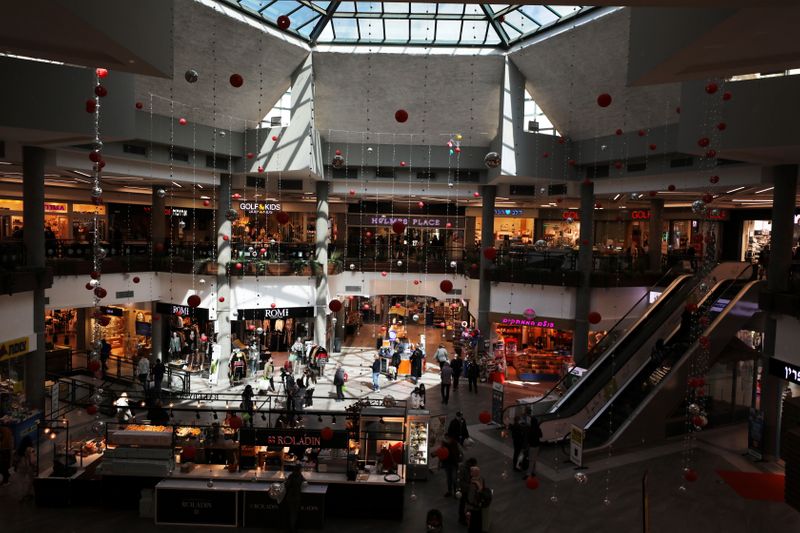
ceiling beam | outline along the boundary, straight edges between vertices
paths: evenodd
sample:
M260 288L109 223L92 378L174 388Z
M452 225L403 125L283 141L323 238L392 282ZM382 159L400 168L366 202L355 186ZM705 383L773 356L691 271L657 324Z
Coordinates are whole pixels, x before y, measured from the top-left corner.
M497 34L500 39L502 48L507 49L510 47L510 43L508 35L502 27L502 25L493 12L486 4L479 4L482 10L486 16L489 23Z
M324 15L320 19L309 35L309 41L311 45L315 45L326 25L330 23L334 14L342 2L337 0L338 1L331 1Z

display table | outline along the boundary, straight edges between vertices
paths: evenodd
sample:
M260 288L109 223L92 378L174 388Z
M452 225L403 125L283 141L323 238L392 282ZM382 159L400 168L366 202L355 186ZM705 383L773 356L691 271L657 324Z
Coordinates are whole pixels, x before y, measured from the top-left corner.
M35 434L38 423L43 417L42 413L38 410L29 414L26 418L20 419L14 419L7 421L0 422L0 425L7 427L11 430L13 436L15 449L24 437L30 435L33 441L37 440Z
M155 488L156 500L155 520L156 524L234 527L257 527L286 528L286 509L269 495L270 482L216 480L212 482L198 479L178 479L172 478L159 482ZM308 484L302 488L299 526L303 528L322 529L324 522L326 486Z
M92 476L97 465L102 457L99 453L77 458L78 466L75 472L67 477L53 477L53 467L41 472L38 477L34 478L35 500L37 506L46 507L66 507L81 503L88 498L92 491L87 489L86 485Z

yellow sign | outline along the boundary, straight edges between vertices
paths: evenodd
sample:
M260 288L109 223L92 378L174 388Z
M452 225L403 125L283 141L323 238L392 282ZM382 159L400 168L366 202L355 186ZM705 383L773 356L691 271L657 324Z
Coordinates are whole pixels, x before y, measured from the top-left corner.
M98 215L106 215L106 205L78 204L73 204L72 208L74 213L83 213L94 214L96 211Z
M29 338L25 337L21 338L10 340L0 344L0 361L11 359L29 353Z

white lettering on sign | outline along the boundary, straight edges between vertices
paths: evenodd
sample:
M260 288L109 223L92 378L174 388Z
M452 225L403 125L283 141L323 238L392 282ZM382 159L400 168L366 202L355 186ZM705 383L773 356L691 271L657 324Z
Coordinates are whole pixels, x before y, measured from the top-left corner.
M378 226L388 226L392 225L396 222L402 222L405 226L420 227L442 227L442 220L438 218L393 217L375 216L370 218L370 224Z
M784 366L784 379L789 380L796 382L800 379L800 372L796 369L791 368L788 366Z
M241 202L239 205L240 210L248 212L266 212L281 211L283 206L279 203L268 203L246 202Z

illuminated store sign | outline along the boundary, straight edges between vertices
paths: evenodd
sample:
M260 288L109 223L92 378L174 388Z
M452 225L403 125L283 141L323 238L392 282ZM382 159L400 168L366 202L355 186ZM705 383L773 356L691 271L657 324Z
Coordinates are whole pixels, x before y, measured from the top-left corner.
M68 212L68 204L64 203L52 203L44 202L44 208L45 212L52 213L64 213Z
M314 307L277 307L273 308L241 309L237 311L238 320L252 320L275 319L298 318L309 318L314 316Z
M161 302L156 302L156 313L180 316L186 316L201 320L207 321L209 318L209 313L208 309L200 308L193 308L187 305L174 304Z
M513 216L524 216L524 210L520 209L511 209L495 208L495 216L506 216L504 217Z
M574 220L578 220L580 219L578 210L567 210L562 212L562 219L566 220L567 219L571 218Z
M651 215L650 216L650 211L646 210L634 210L632 211L631 212L631 218L634 220L649 220Z
M444 220L440 218L416 217L394 217L374 216L368 218L368 224L378 226L391 226L398 221L402 222L405 226L414 227L444 227L445 225Z
M769 359L769 372L770 374L779 378L796 384L800 384L800 367L777 359L773 357Z
M182 217L188 217L188 209L182 208L165 208L165 215L169 216Z
M239 205L240 210L249 213L269 213L281 211L283 206L279 203L251 202L241 202Z
M545 320L527 319L523 319L508 317L503 317L500 322L502 325L515 326L526 326L535 327L550 328L554 328L555 326L554 322L549 321Z

